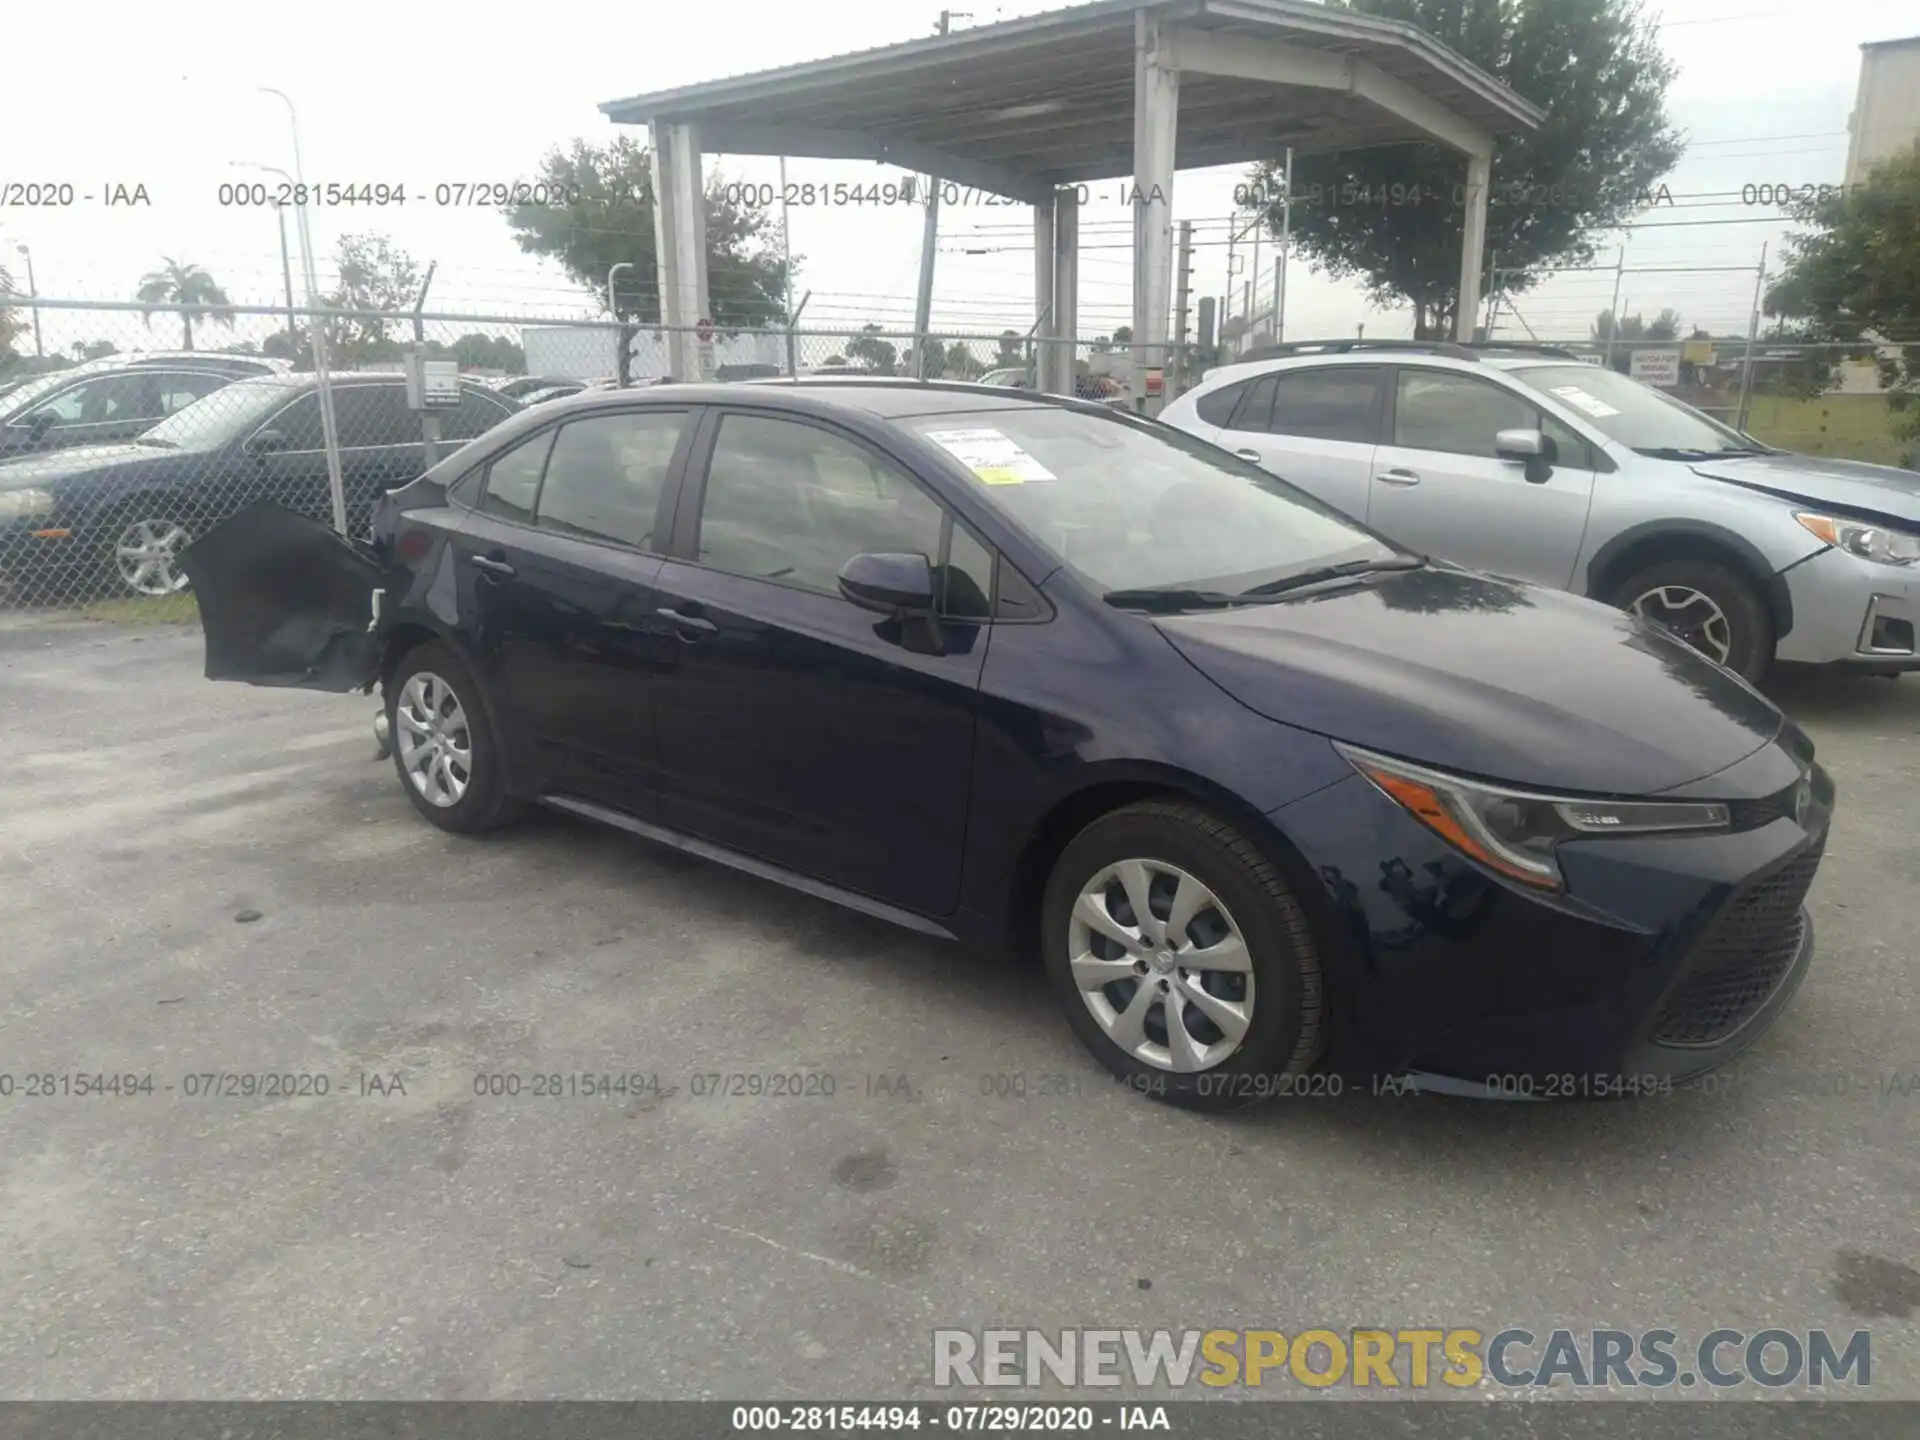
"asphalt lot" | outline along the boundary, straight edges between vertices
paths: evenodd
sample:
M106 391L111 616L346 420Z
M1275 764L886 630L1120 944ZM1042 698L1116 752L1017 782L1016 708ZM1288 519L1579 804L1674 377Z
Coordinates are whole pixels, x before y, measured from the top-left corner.
M557 815L478 843L442 835L417 819L371 748L371 701L205 683L198 631L0 618L0 1070L17 1078L0 1105L0 1396L7 1398L895 1397L928 1393L932 1327L1524 1326L1872 1328L1875 1398L1920 1398L1919 1084L1920 1040L1914 961L1920 928L1920 682L1792 680L1778 694L1812 729L1842 792L1835 831L1812 899L1821 947L1805 989L1727 1087L1638 1102L1550 1106L1361 1097L1282 1101L1222 1121L1188 1115L1114 1090L1072 1039L1038 976ZM624 1096L478 1096L476 1076L657 1075ZM189 1097L190 1077L214 1071L327 1076L330 1094L267 1099ZM833 1076L833 1096L713 1098L697 1077L738 1072ZM25 1097L26 1075L151 1074L154 1094Z

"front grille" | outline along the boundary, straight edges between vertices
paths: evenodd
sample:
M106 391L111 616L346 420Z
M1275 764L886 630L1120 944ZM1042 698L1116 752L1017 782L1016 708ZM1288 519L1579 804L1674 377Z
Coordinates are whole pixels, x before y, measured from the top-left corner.
M1666 1046L1695 1047L1716 1045L1742 1027L1772 996L1793 965L1803 937L1802 906L1822 856L1824 837L1771 877L1732 903L1721 915L1695 951L1690 975L1670 998L1653 1027L1653 1041Z

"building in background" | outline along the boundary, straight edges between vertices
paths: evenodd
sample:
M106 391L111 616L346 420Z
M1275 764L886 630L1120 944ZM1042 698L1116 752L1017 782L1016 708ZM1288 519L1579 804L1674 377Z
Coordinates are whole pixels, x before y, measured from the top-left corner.
M1864 180L1872 168L1920 139L1920 35L1862 45L1862 61L1854 108L1849 121L1850 141L1844 181L1850 185Z

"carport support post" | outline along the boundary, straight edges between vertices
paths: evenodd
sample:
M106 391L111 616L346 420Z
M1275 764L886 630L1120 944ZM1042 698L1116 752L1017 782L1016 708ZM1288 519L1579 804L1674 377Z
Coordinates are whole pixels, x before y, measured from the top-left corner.
M1465 196L1466 212L1463 228L1463 246L1456 317L1456 340L1465 343L1473 342L1480 302L1482 268L1484 264L1491 174L1491 143L1484 148L1469 153Z
M1133 207L1134 231L1133 369L1139 388L1135 403L1144 398L1147 371L1165 367L1172 282L1173 238L1171 214L1178 113L1179 72L1163 49L1159 16L1144 10L1135 12L1134 180Z
M1036 324L1032 332L1035 362L1033 380L1036 389L1044 393L1052 393L1052 356L1054 347L1046 342L1054 332L1054 242L1056 198L1051 196L1033 204L1035 273L1035 302Z
M1055 393L1070 395L1077 393L1077 273L1079 226L1078 192L1074 189L1064 188L1056 191L1054 202L1053 253L1053 274L1054 332L1060 339L1053 347L1055 384L1049 388Z
M679 381L706 379L702 365L702 350L694 329L701 320L711 318L706 259L705 208L697 127L657 121L651 123L657 265L662 324L668 335L669 373Z

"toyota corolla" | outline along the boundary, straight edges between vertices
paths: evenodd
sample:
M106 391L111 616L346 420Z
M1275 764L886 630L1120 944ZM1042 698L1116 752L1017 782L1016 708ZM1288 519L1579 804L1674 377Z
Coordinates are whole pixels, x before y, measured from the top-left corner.
M1237 1104L1308 1073L1416 1076L1426 1087L1510 1094L1570 1074L1600 1094L1675 1080L1725 1061L1761 1033L1793 996L1814 950L1804 900L1821 858L1834 792L1805 735L1747 683L1646 621L1571 594L1491 578L1409 552L1225 450L1097 405L958 385L825 381L751 387L690 385L582 394L517 415L381 501L367 542L262 502L208 533L183 556L204 617L209 678L342 691L380 689L399 787L427 822L466 834L505 824L530 802L591 818L933 935L1038 954L1074 1032L1109 1071L1151 1094L1201 1109Z

